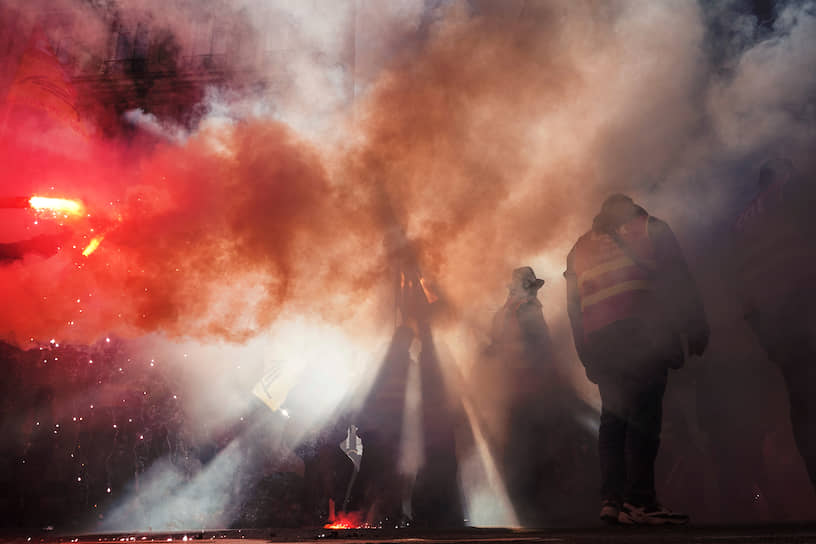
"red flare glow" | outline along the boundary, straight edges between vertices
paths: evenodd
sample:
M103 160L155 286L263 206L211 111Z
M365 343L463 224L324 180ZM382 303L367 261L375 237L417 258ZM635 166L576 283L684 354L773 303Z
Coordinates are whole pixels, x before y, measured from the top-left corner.
M341 513L337 515L337 516L333 522L324 525L324 529L332 529L339 530L350 529L373 528L368 524L362 521L362 516L357 512Z
M81 202L74 200L59 198L32 196L28 201L31 208L38 211L51 211L55 213L61 213L74 216L80 216L84 213L84 208Z

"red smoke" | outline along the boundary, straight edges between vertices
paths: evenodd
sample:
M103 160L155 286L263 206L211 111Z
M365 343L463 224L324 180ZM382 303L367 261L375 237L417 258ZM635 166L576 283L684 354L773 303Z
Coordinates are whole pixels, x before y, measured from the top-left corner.
M18 344L57 338L63 341L89 342L108 332L130 335L161 331L173 336L216 337L241 342L269 326L286 303L342 320L339 309L376 278L369 261L362 258L364 248L372 255L378 251L370 228L360 229L366 221L365 210L356 209L341 189L330 184L317 152L279 123L267 122L203 129L182 146L163 144L143 155L123 154L101 147L68 168L66 159L41 160L39 169L18 167L32 182L60 179L55 191L84 201L91 216L108 215L116 219L101 223L64 221L72 240L53 258L33 256L1 268L0 290L8 309L0 318L0 330L13 331L11 339ZM86 258L80 253L96 235L104 235L104 244ZM2 184L5 194L13 187L16 172L6 170ZM41 220L36 228L49 228Z

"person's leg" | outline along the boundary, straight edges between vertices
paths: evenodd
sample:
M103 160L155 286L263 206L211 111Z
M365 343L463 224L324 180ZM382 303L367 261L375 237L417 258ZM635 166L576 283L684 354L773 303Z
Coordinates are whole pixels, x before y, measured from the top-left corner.
M654 505L657 501L655 487L654 468L659 446L662 421L662 405L666 384L665 380L658 379L638 387L632 394L632 405L628 423L626 443L626 459L627 483L624 491L626 502L640 506Z
M598 451L600 460L601 480L601 500L606 501L613 501L619 504L623 501L624 488L627 476L625 457L625 448L627 429L628 409L625 392L618 380L609 379L599 383L599 390L601 395L602 403L598 441Z

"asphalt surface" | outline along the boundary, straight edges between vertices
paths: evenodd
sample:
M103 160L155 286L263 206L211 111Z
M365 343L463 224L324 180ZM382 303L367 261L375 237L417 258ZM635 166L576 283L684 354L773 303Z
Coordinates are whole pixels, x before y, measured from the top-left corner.
M743 542L757 544L816 543L816 523L797 525L655 527L610 527L572 530L564 529L541 530L483 529L430 530L412 529L388 530L384 529L327 530L318 528L306 529L263 529L160 533L127 533L70 535L38 532L0 535L1 542L97 544L128 543L183 543L208 542L224 544L297 543L301 544L333 542L338 543L390 543L432 544L472 543L487 544L508 544L561 543L565 544L626 543L713 543L719 544Z

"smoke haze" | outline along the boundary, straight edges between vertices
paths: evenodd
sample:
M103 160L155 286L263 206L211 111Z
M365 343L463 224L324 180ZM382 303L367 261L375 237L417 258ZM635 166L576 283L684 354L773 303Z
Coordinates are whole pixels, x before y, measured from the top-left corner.
M8 2L24 19L46 9L72 29L77 66L105 57L113 42L111 23L137 37L141 31L167 35L168 65L182 66L199 53L233 51L241 63L230 65L219 84L205 87L182 119L123 106L120 113L134 131L111 134L88 127L83 136L11 124L4 130L19 143L4 150L3 196L41 194L82 199L94 217L64 222L72 236L55 258L32 257L0 268L0 292L9 310L0 314L0 330L9 342L26 349L56 341L89 345L109 335L155 342L229 343L261 360L296 358L303 345L330 337L342 369L366 368L393 326L393 265L409 250L441 297L436 333L460 374L466 374L486 342L492 313L502 304L511 269L528 264L547 282L540 294L566 379L590 401L598 401L575 355L565 313L563 273L567 253L609 193L624 192L674 228L705 293L718 293L724 279L709 268L737 211L753 196L758 166L768 156L786 154L803 173L812 176L816 86L816 5L809 1L778 2L774 22L759 21L738 2L584 2L478 1L232 2L154 1L111 2ZM4 242L52 231L54 224L15 212L4 226ZM216 27L241 35L241 42L205 43L204 30ZM260 348L283 329L304 340L299 346ZM178 362L206 379L232 364L204 363ZM726 299L712 299L708 313L730 320ZM87 258L79 255L89 239L103 231L101 248ZM333 356L322 352L309 356L319 365L331 366ZM259 49L269 54L263 63L240 53Z

